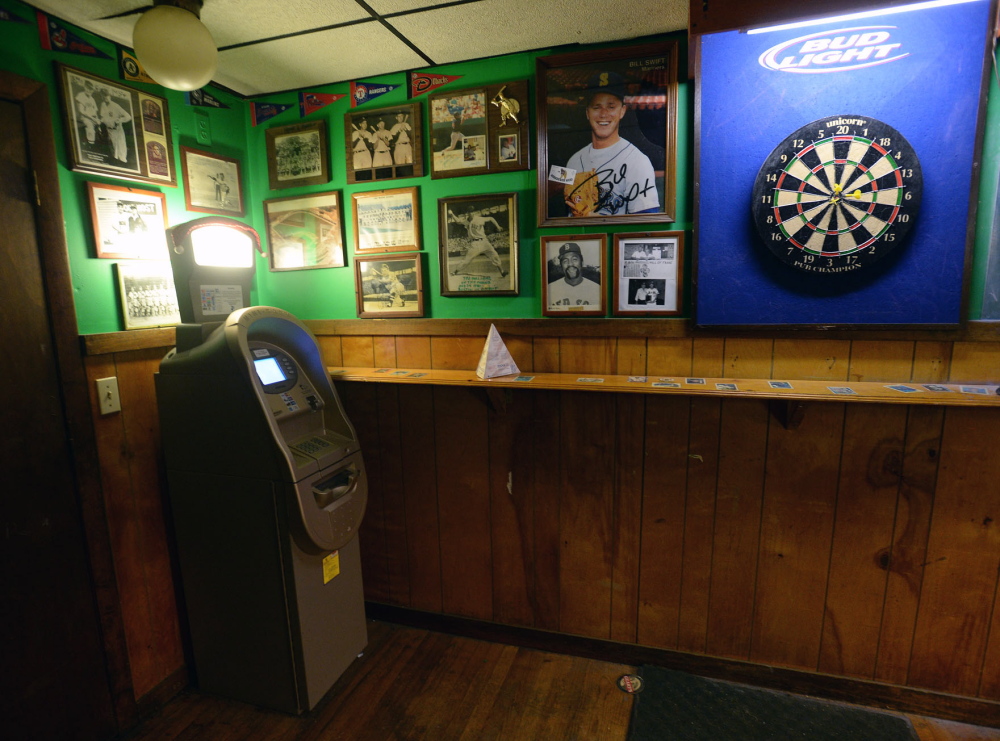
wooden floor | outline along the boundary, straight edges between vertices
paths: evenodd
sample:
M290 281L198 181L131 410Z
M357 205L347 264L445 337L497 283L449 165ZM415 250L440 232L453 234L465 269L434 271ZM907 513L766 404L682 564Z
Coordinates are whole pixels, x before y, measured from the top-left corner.
M299 718L205 695L191 689L184 692L127 737L128 741L182 739L186 741L384 741L401 739L538 741L625 741L633 698L616 688L617 677L636 668L481 641L369 621L369 644L362 658L351 667L314 711ZM908 715L922 741L1000 741L1000 730Z

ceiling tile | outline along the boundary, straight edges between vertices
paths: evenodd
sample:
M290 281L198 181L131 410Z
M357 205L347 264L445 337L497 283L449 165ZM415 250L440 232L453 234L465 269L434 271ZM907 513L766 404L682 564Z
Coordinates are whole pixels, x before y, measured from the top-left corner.
M269 92L320 86L328 83L372 77L382 74L425 66L425 61L377 22L359 25L219 52L221 61L214 81L248 96L264 94Z

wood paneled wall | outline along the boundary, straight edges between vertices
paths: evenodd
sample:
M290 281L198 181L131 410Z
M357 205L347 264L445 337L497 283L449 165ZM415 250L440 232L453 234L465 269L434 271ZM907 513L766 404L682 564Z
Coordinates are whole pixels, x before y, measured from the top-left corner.
M1000 413L985 409L810 402L797 429L785 429L764 399L730 400L654 395L514 390L495 408L475 389L393 384L339 383L340 393L360 436L372 487L369 508L361 533L366 597L374 602L633 643L1000 701L1000 610L996 610L1000 511ZM916 332L910 339L879 340L877 332L769 337L697 335L684 327L642 336L655 323L606 321L616 334L599 337L588 322L518 321L519 334L496 322L521 371L829 379L833 381L994 382L1000 377L1000 343L994 327L949 335ZM164 329L88 337L87 379L118 376L122 413L93 417L135 694L141 700L185 680L185 659L165 503L153 375L173 340ZM328 366L474 369L489 323L422 320L389 324L361 321L312 323Z
M359 434L372 484L362 542L368 600L456 615L1000 701L1000 611L996 610L1000 548L1000 414L996 410L830 403L809 403L799 427L787 430L765 400L725 400L671 396L515 390L501 410L471 389L341 382L339 390ZM503 336L522 372L551 372L899 382L998 382L1000 345L993 342L711 337L548 337ZM483 345L481 337L352 335L320 337L328 365L418 368L474 368Z
M153 377L169 347L118 351L86 358L86 370L89 383L102 484L129 661L135 699L140 700L159 689L167 695L183 687L186 680L186 664L181 635L171 537L167 519L164 469ZM96 396L95 379L117 376L122 411L101 417Z

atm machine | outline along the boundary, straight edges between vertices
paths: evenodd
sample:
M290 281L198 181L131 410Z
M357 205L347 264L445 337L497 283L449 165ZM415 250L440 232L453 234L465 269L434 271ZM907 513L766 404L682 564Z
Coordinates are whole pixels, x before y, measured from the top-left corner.
M198 687L207 692L296 714L311 710L364 648L367 640L357 531L367 506L367 479L358 441L322 362L315 338L304 324L282 309L260 306L239 309L213 325L183 324L177 328L177 346L164 358L155 379L172 514Z

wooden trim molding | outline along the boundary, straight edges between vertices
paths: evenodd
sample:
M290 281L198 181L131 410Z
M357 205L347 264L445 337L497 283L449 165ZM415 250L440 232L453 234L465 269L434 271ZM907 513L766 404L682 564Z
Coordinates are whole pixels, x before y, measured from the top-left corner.
M366 605L367 618L487 641L635 666L649 664L707 677L878 708L925 715L972 724L1000 728L1000 703L859 679L852 679L781 667L760 665L736 660L697 655L674 650L576 636L528 627L509 626L475 619L422 611L368 601Z
M131 727L137 719L111 544L105 513L95 435L91 421L89 391L81 351L77 341L77 322L73 300L74 295L66 241L49 94L45 84L0 70L0 97L22 105L30 160L35 177L37 190L36 217L39 255L46 282L46 296L53 332L54 354L60 377L82 515L107 661L113 703L120 729Z

